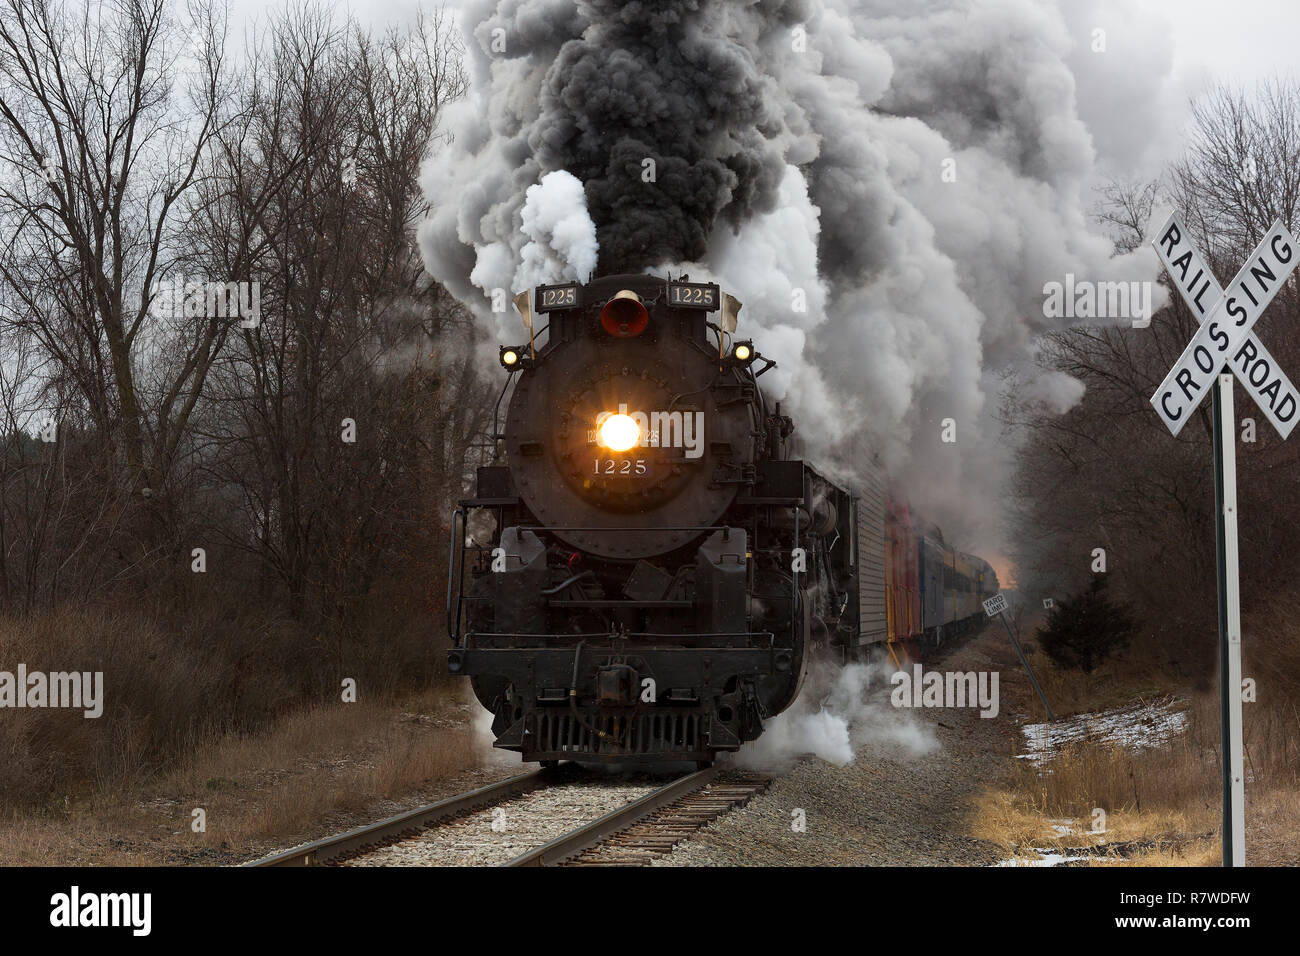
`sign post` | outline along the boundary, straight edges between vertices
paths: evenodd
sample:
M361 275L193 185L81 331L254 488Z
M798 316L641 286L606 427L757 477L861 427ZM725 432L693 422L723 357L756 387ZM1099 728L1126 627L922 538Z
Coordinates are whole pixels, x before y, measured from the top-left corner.
M1054 722L1056 717L1041 688L1032 669L1029 664L1017 639L1009 625L1005 615L1007 608L1007 599L999 592L982 603L988 617L1000 617L1020 660L1026 671L1033 686L1044 706L1050 721Z
M1217 568L1219 599L1220 695L1223 790L1223 866L1244 866L1244 764L1242 726L1241 642L1238 561L1233 375L1223 374L1219 378L1214 404Z
M1300 403L1294 386L1250 330L1298 264L1296 241L1280 221L1274 223L1226 290L1220 289L1211 271L1191 244L1188 233L1175 212L1164 224L1153 244L1172 281L1201 325L1150 401L1175 437L1214 383L1213 430L1216 519L1223 793L1223 866L1245 866L1244 783L1242 720L1241 643L1233 386L1235 374L1285 441L1293 428Z

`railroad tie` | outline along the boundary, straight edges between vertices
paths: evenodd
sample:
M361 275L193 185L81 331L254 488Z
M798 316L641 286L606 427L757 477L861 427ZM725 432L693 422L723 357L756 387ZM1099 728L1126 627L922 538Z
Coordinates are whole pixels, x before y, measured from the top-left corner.
M564 866L646 866L654 859L671 853L677 844L689 839L698 831L725 813L745 805L755 796L765 791L771 782L769 778L742 772L731 772L710 783L704 788L652 813L642 820L616 833L565 862Z

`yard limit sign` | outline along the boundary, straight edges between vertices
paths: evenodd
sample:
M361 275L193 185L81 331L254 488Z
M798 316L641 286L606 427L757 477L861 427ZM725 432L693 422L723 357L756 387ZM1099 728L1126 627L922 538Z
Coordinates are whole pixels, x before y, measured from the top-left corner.
M1296 389L1250 330L1297 265L1297 243L1281 221L1275 222L1225 290L1221 289L1206 263L1191 244L1187 231L1175 212L1152 241L1166 270L1201 325L1150 401L1175 437L1215 382L1213 424L1216 503L1223 782L1223 865L1244 867L1244 775L1242 737L1241 640L1239 588L1233 381L1234 373L1285 440L1295 425L1298 401Z

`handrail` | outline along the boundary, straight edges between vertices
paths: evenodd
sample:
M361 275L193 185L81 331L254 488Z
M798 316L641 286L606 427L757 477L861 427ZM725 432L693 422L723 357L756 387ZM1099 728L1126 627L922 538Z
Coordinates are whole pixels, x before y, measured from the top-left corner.
M450 526L450 535L448 557L448 577L445 610L447 631L454 645L458 643L458 634L461 606L461 587L456 588L455 614L453 618L453 580L459 585L461 581L456 569L457 559L463 557L463 547L457 549L458 537L458 526L465 520L462 508L453 510Z

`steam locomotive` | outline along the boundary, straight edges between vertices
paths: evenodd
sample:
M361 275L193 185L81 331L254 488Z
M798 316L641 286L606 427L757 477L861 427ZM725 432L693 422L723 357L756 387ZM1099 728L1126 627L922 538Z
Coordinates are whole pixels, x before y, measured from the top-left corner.
M942 639L979 619L981 599L997 591L996 575L986 561L950 549L940 534L887 495L879 470L863 463L863 486L850 490L793 455L794 422L766 397L758 379L776 363L734 335L741 304L716 285L640 274L538 287L515 298L529 335L529 343L499 349L507 376L493 425L498 458L478 471L475 496L460 502L452 518L448 589L449 671L469 678L478 700L492 713L496 745L547 765L566 758L598 762L695 761L701 766L759 736L766 721L793 703L815 655L845 661L876 645Z

